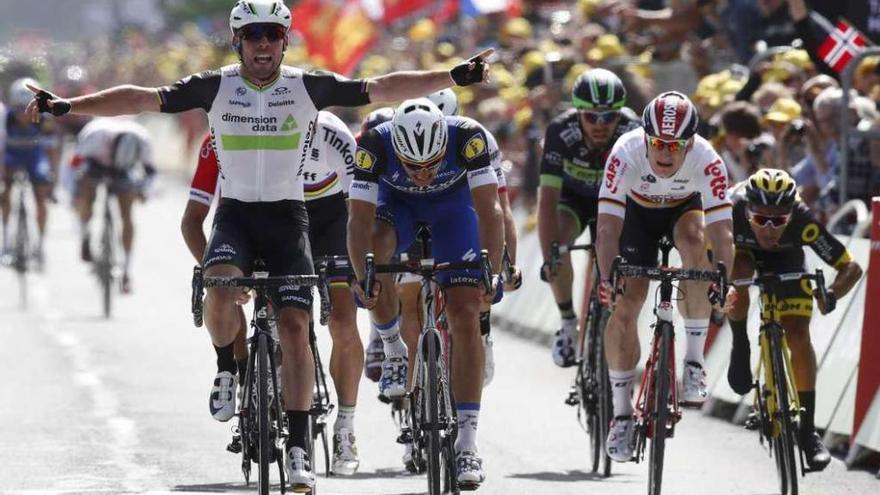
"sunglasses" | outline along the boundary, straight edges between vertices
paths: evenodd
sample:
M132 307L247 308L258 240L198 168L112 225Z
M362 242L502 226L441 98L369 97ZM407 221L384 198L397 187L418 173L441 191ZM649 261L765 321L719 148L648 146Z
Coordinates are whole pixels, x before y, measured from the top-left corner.
M265 36L268 41L275 42L285 38L287 34L287 31L282 25L267 23L265 24L251 24L244 26L239 30L239 34L242 39L249 41L259 41Z
M435 172L439 169L443 162L444 154L441 154L440 156L426 163L418 163L410 162L400 157L400 161L406 170L416 175Z
M648 136L647 140L650 147L657 151L662 151L665 149L671 153L675 153L682 150L687 146L688 140L684 139L668 140L664 140L656 137Z
M591 124L609 124L614 122L619 116L619 111L594 112L581 110L579 111L580 115L584 117L587 122Z
M749 211L749 219L751 223L761 227L768 227L778 229L787 225L791 217L791 214L779 215L767 215L759 214Z

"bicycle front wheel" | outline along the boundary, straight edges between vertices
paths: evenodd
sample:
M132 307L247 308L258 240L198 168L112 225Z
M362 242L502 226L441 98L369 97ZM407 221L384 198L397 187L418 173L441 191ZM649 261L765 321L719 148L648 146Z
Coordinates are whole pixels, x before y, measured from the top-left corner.
M608 312L600 308L601 314L600 322L596 332L596 347L595 351L598 368L597 381L598 403L599 446L602 457L603 468L602 473L603 477L611 476L612 461L607 452L606 443L613 415L612 392L610 382L608 366L604 350L604 330L607 324Z
M425 422L422 427L425 434L426 442L429 495L440 495L442 478L440 457L441 445L440 433L439 376L438 370L439 362L439 343L435 333L429 332L425 341L425 354L424 364L426 371L423 375L427 382L422 388L428 392L423 403L426 409L422 417Z
M667 425L669 420L670 382L670 349L673 344L671 323L661 321L660 336L661 341L654 371L654 391L652 421L652 436L650 448L649 475L649 495L660 495L662 483Z
M780 481L781 494L798 495L798 472L795 453L795 429L788 391L788 384L782 339L781 329L775 329L770 336L774 386L777 401L776 421L779 427L773 440L777 467Z
M102 234L101 245L101 256L98 265L98 275L100 280L102 293L102 307L105 318L110 318L112 311L112 295L114 258L113 253L113 235L112 218L106 217L104 230Z
M268 347L268 340L266 335L260 334L257 338L257 353L256 357L258 410L257 415L258 426L259 456L258 464L259 466L258 491L260 495L269 495L270 481L269 476L272 451L275 447L270 439L269 388L268 384L270 377Z

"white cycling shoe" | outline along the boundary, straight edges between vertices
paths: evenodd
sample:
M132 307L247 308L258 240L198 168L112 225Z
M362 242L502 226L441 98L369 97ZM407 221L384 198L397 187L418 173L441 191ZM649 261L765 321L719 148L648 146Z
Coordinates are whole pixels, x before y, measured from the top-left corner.
M485 387L491 383L494 377L495 367L493 346L495 346L490 334L482 337L484 349L484 369L482 386Z
M482 459L478 456L476 452L468 451L456 452L456 475L457 481L461 490L473 490L486 480L482 465Z
M634 422L632 416L618 416L612 420L606 442L606 450L609 457L615 461L620 462L628 462L632 460L634 451Z
M231 419L235 415L236 397L236 390L238 382L238 376L228 371L221 371L216 374L209 399L209 409L213 418L218 421L225 422Z
M352 430L346 428L342 428L334 434L333 441L333 449L332 472L337 475L348 476L354 475L359 466L359 460L355 436Z
M705 370L701 364L691 361L685 363L682 381L682 401L687 403L696 404L702 404L708 400L707 379L707 375Z
M557 366L565 368L576 365L576 354L574 344L574 338L564 328L556 331L552 352L552 357L554 362Z
M301 447L293 446L288 449L285 461L285 468L287 472L288 482L291 486L291 490L296 493L307 493L311 491L315 484L315 477L312 471L311 463L308 455Z
M408 365L406 356L392 356L386 358L382 365L382 374L379 383L379 390L380 396L390 399L395 399L403 397L406 393L406 382Z

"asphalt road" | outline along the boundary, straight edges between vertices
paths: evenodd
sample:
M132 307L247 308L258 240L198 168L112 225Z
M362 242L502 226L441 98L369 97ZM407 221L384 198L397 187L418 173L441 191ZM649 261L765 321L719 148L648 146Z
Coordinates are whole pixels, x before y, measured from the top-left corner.
M78 228L67 206L57 205L52 211L45 273L30 278L30 308L19 309L17 281L9 269L0 270L0 284L6 296L0 302L0 362L8 372L0 385L0 493L18 494L163 493L247 493L256 489L244 487L239 457L226 452L231 423L219 424L208 416L207 398L214 372L214 354L205 330L193 328L189 311L189 279L193 262L183 244L177 225L188 193L181 184L166 184L161 195L135 212L138 229L133 271L135 293L119 298L112 320L101 318L98 286L88 267L78 260ZM480 494L645 494L648 468L643 464L615 464L612 478L603 479L587 471L586 436L577 423L575 410L562 403L574 372L554 367L548 350L496 331L496 380L485 391L478 439L488 477ZM753 433L694 411L686 411L675 438L668 443L664 493L685 495L724 494L763 495L777 493L774 467ZM356 423L362 462L358 474L350 478L318 478L320 494L424 494L425 477L405 474L400 460L401 452L387 407L377 401L375 383L363 381ZM867 472L848 472L837 459L824 473L809 475L801 481L802 494L877 494L879 482ZM327 333L320 333L325 356L329 356ZM366 314L361 315L362 335L366 335Z

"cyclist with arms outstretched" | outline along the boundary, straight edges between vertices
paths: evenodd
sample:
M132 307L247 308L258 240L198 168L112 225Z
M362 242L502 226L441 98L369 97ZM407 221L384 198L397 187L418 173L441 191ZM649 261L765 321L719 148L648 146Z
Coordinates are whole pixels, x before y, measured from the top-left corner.
M541 168L538 205L538 231L544 262L541 268L541 279L549 282L561 316L562 324L552 349L553 362L562 367L572 366L576 363L577 319L572 299L573 274L570 255L564 255L558 268L551 266L551 244L555 241L562 245L571 244L589 225L591 241L596 242L595 222L598 208L598 195L603 176L605 161L614 143L625 133L639 126L638 122L629 118L621 112L626 102L626 91L620 79L613 73L604 69L593 69L583 72L577 79L572 90L572 108L555 117L546 130Z
M419 222L428 224L432 234L432 254L437 262L477 261L481 248L487 248L493 267L500 266L503 241L503 220L497 192L497 177L491 167L485 134L473 120L462 117L447 117L427 98L403 101L397 109L392 120L369 131L361 139L356 157L355 177L350 191L349 254L358 280L363 282L365 274L364 259L367 252L374 252L378 263L387 263L393 255L404 251L414 242ZM477 485L484 480L482 461L478 454L476 434L480 408L484 357L478 319L481 304L495 294L485 294L480 282L480 270L457 270L438 274L438 280L445 288L446 313L455 349L452 355L452 385L458 420L458 430L455 446L458 483ZM380 393L390 399L403 397L407 390L408 349L400 336L398 303L390 276L379 277L372 293L367 297L359 283L354 286L358 295L371 310L372 322L384 341L385 360L380 381Z
M221 201L203 263L206 276L240 276L251 271L254 258L262 258L272 276L311 274L313 269L308 239L308 221L303 200L302 165L314 139L317 111L330 106L358 106L378 101L412 97L453 85L481 82L489 69L483 60L493 52L488 50L450 70L399 72L367 80L346 80L333 74L312 74L281 64L291 23L290 12L283 2L267 0L237 1L229 15L233 46L241 62L186 77L168 87L152 88L125 85L66 100L38 88L29 108L35 121L43 111L59 116L68 112L101 115L133 114L146 111L176 113L200 107L207 112L221 171ZM278 314L279 339L283 353L282 378L284 402L290 427L285 465L294 490L307 490L314 486L314 474L306 451L315 364L307 341L311 292L308 288L284 286L274 296ZM220 420L228 420L234 415L236 375L232 344L239 329L239 315L236 305L247 298L239 291L219 288L207 290L205 321L217 351L218 369L210 402L211 415Z
M799 198L795 181L784 171L776 169L761 169L731 190L736 251L732 273L733 280L752 277L755 272L780 274L805 271L804 247L808 246L827 264L838 272L827 292L827 300L819 299L809 283L798 280L780 282L776 290L780 305L778 313L788 342L799 401L802 408L798 444L804 452L810 470L823 470L832 459L814 428L817 363L809 332L814 296L821 314L827 314L835 309L837 301L851 290L862 275L862 268L852 258L845 246L817 222L812 212ZM733 337L728 381L732 389L741 395L747 393L753 387L747 321L750 302L748 287L738 287L738 297L728 316Z
M710 270L705 241L711 242L715 259L730 267L733 257L733 240L730 202L727 196L727 174L724 164L709 142L696 134L698 118L695 106L686 96L676 92L667 92L658 96L645 107L642 117L643 128L630 131L618 140L608 158L599 197L598 242L597 250L601 277L600 297L606 302L611 298L610 271L614 258L619 254L631 265L656 266L659 240L668 235L680 254L683 268ZM624 291L618 298L605 330L606 355L612 387L614 416L607 440L607 453L613 459L622 463L631 460L633 453L633 421L632 390L639 358L639 345L636 323L648 292L648 281L644 279L624 279ZM682 400L689 403L701 403L707 400L706 373L703 367L705 343L711 309L705 282L681 282L683 297L678 307L684 317L687 346L684 363ZM731 288L728 292L728 303L736 292Z

